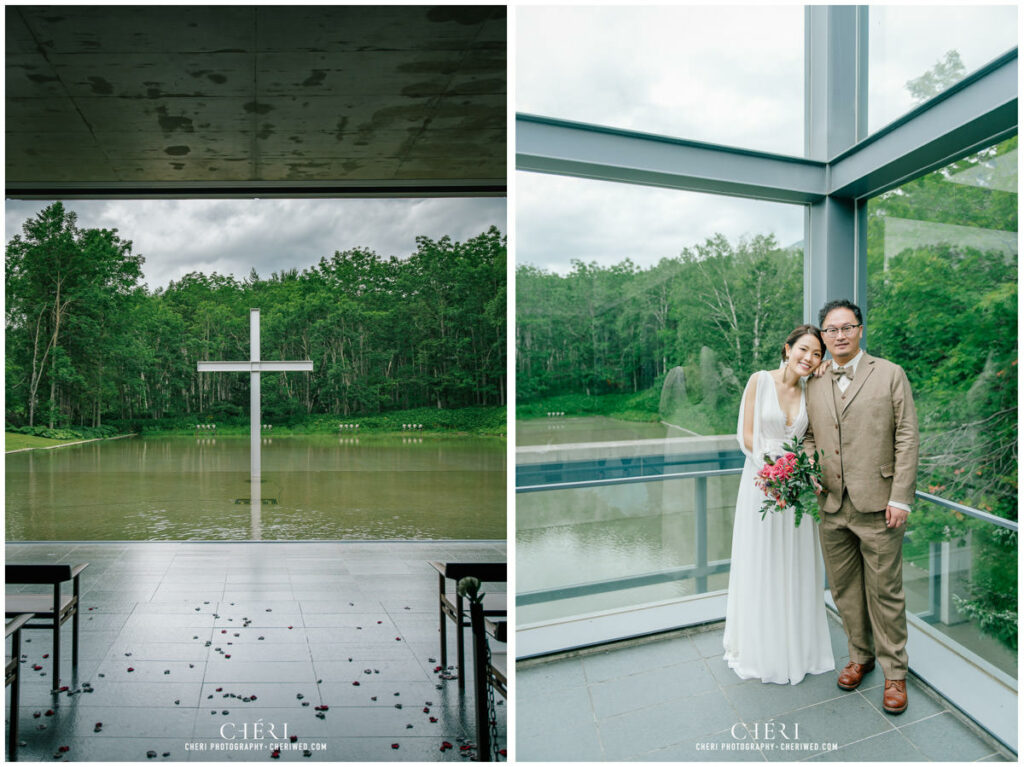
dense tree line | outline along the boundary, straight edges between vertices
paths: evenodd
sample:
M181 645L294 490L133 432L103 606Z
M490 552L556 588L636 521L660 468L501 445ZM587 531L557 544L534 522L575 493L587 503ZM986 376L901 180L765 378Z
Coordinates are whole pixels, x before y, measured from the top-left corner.
M759 236L732 245L720 234L646 269L638 267L629 259L606 268L573 260L571 272L563 276L525 265L517 267L517 396L525 401L571 392L593 395L640 391L659 384L670 368L682 365L687 371L687 390L697 402L705 395L698 372L702 347L712 351L722 374L717 382L738 396L738 385L757 369L777 366L781 340L802 318L802 251L779 248L773 236Z
M261 308L262 359L312 359L314 373L263 375L263 409L269 418L326 413L344 416L426 406L448 408L505 404L506 242L495 227L465 242L418 237L416 251L406 258L384 257L362 248L332 254L311 268L284 270L263 279L253 271L246 279L193 273L152 292L140 284L143 260L115 230L79 229L75 214L56 202L25 223L22 233L9 240L6 251L6 416L9 424L97 425L108 419L144 420L181 416L227 416L248 414L248 376L230 373L196 373L198 360L243 360L249 357L248 308Z

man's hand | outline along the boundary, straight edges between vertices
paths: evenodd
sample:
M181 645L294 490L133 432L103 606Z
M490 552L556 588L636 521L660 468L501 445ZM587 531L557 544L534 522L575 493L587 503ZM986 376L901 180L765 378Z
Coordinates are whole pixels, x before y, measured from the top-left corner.
M906 510L897 508L888 504L885 511L886 517L886 525L890 528L896 528L904 524L909 514Z

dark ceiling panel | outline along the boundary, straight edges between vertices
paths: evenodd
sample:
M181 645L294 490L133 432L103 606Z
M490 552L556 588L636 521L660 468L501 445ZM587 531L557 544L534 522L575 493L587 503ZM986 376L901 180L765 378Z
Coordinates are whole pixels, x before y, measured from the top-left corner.
M128 196L169 195L179 188L188 197L237 189L236 196L303 194L386 194L390 184L397 194L504 194L506 172L506 9L496 6L314 6L310 7L182 6L6 6L6 180L8 197L112 195L119 188Z

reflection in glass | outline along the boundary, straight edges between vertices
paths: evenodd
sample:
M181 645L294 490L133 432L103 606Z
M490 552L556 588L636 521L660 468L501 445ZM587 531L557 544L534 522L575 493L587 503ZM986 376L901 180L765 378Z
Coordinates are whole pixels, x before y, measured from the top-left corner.
M867 347L873 353L902 364L914 389L921 431L921 457L918 489L1010 519L1017 520L1017 206L1017 141L1015 137L917 179L869 201ZM1009 650L1017 649L1017 533L977 527L958 513L919 502L907 527L912 543L908 561L925 556L920 546L943 543L960 564L961 575L951 576L947 614L955 616L949 625L969 624Z
M696 480L671 480L606 487L524 493L517 496L517 624L525 625L697 594L726 588L738 475Z
M871 5L869 11L868 133L874 132L936 95L999 56L1017 46L1017 5L905 6Z

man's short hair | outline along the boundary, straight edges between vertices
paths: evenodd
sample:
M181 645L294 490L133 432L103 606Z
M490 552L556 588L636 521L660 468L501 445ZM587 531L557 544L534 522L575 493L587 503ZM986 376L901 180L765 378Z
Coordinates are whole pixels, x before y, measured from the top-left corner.
M831 311L840 308L848 309L854 313L858 324L863 324L863 320L861 311L859 307L846 299L838 299L826 303L819 312L819 327L823 327L826 318Z

